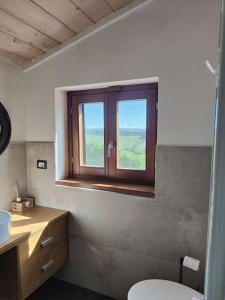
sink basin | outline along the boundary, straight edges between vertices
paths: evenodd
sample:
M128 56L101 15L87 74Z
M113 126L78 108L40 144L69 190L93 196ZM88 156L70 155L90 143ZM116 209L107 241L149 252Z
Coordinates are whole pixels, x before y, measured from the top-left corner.
M8 240L10 235L9 232L9 226L11 222L11 215L8 211L0 210L0 244L4 243Z

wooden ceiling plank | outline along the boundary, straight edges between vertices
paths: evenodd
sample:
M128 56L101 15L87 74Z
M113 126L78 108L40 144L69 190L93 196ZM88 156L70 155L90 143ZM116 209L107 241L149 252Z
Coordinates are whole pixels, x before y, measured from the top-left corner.
M0 32L0 48L9 52L11 52L19 56L21 56L31 60L32 59L44 53L44 52L25 43L2 32Z
M21 40L41 50L46 51L51 48L57 46L59 43L53 39L52 39L40 32L30 26L13 16L1 9L0 10L0 31L1 31Z
M12 63L17 65L21 65L27 63L28 63L29 60L26 58L15 54L11 52L9 52L5 50L0 48L0 60L8 63Z
M106 0L106 1L114 10L118 10L122 8L133 1L134 0Z
M90 19L79 9L69 0L63 0L65 1L59 0L33 0L31 1L35 3L38 5L43 9L48 12L59 20L66 25L72 30L78 33L90 26L92 23Z
M49 14L44 10L30 0L0 0L0 8L6 11L25 22L29 24L36 29L52 38L61 43L67 40L76 34L70 29L58 20Z
M74 4L87 14L90 18L96 22L100 20L108 15L113 12L113 11L109 5L103 0L71 0Z

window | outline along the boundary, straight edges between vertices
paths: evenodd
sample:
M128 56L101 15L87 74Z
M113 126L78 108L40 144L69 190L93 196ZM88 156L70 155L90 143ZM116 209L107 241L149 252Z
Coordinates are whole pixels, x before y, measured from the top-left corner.
M70 177L92 179L104 179L110 181L115 181L139 184L149 184L154 185L155 169L155 156L157 113L156 107L157 101L157 84L145 84L139 85L113 87L105 89L70 92L68 94L69 149L69 167Z

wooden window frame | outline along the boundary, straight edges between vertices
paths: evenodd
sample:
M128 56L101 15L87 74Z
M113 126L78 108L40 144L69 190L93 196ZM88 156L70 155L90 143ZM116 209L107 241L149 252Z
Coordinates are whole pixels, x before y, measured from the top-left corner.
M91 95L91 101L89 95L77 95L75 96L77 100L73 101L74 96L73 95L70 107L70 112L73 112L71 116L72 128L70 128L72 139L72 145L70 145L69 148L72 146L72 152L68 152L73 155L69 157L70 164L72 163L71 169L72 171L72 177L76 177L76 175L80 175L82 177L93 176L106 177L105 170L107 167L107 162L106 157L104 163L106 168L96 167L86 167L80 165L80 153L79 130L79 105L85 103L90 103L103 102L105 107L104 114L104 124L106 129L107 117L107 99L106 94L100 93ZM105 147L104 151L108 150L107 149L107 142L108 138L107 135L107 131L105 131L104 136L105 143ZM71 140L69 137L69 145Z
M154 186L155 180L155 149L157 134L157 107L158 87L158 83L150 83L152 84L147 84L123 86L119 86L102 89L68 92L68 155L69 177L72 178L88 179L111 181L121 182L135 184L144 184ZM132 99L144 98L147 99L147 119L146 154L146 171L118 169L116 167L116 144L112 152L112 155L110 159L106 156L108 144L110 140L116 141L116 136L117 132L116 125L116 107L118 101ZM80 103L90 103L92 102L104 102L104 117L105 133L104 131L105 149L104 168L96 167L88 167L80 165L79 133L79 107Z

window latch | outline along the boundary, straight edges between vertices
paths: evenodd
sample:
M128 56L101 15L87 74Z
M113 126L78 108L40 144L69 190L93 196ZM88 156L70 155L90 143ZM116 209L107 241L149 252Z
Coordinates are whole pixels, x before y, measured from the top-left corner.
M108 145L108 157L109 159L111 155L111 151L114 147L114 145L113 141L110 141Z

